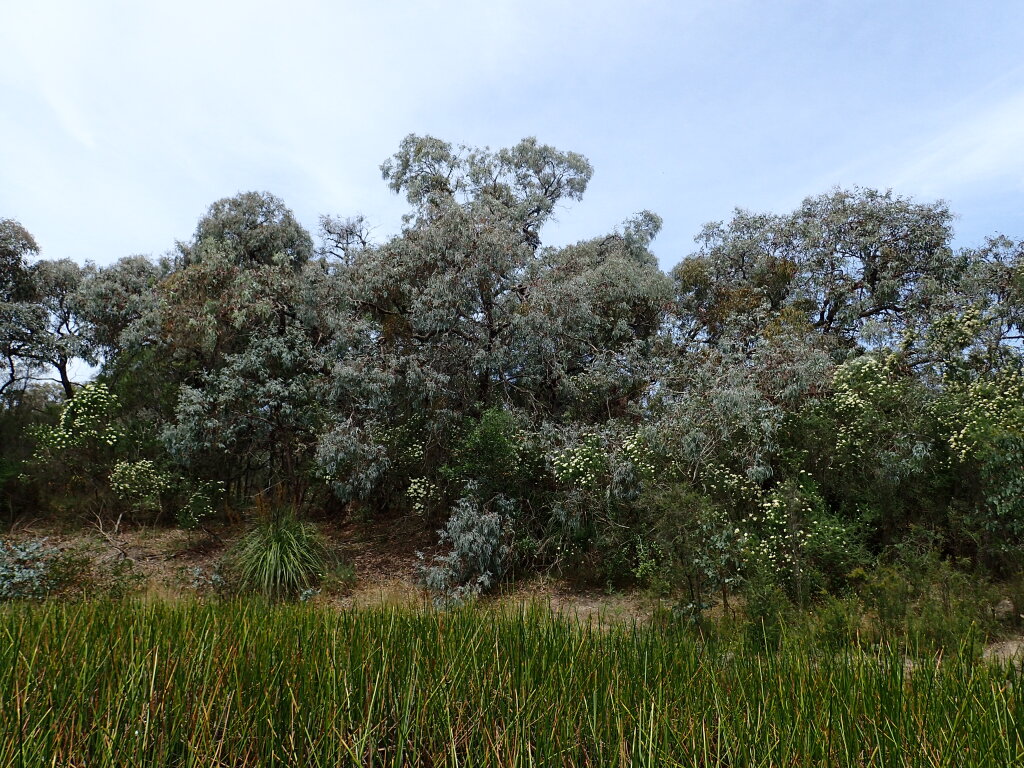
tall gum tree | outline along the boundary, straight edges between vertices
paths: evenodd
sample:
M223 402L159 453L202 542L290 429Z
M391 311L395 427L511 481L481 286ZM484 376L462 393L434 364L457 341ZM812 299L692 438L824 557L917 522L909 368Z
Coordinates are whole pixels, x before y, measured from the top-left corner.
M455 146L432 137L409 136L382 169L383 178L412 205L401 234L385 243L352 249L351 227L336 225L332 229L348 239L333 248L346 256L338 275L345 281L352 313L346 319L348 345L335 355L335 395L345 414L321 445L321 461L335 479L351 473L352 461L381 458L371 436L413 423L420 432L428 463L444 461L453 425L478 417L488 408L520 408L537 419L555 418L579 404L581 391L594 396L583 379L599 370L592 383L612 377L622 381L602 384L607 394L593 418L607 418L610 397L616 409L636 394L628 361L657 331L671 288L648 248L661 223L654 214L642 213L613 234L561 249L542 247L541 231L562 202L581 199L593 170L584 157L526 139L513 147L495 151Z

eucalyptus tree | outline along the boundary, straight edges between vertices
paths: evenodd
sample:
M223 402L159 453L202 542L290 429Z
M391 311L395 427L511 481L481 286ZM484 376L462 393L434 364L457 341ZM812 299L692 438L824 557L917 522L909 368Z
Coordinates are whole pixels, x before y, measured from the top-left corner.
M944 203L917 203L890 193L867 189L839 190L805 199L798 210L788 215L753 214L738 209L730 222L708 224L697 239L701 248L675 268L680 339L712 342L729 335L735 338L754 336L784 310L799 314L838 351L858 346L899 345L907 332L922 332L929 320L931 308L957 274L958 259L950 246L952 214Z
M24 384L32 364L23 357L22 352L30 346L32 331L42 326L43 320L41 309L34 303L35 291L28 263L28 258L38 255L39 249L33 236L18 222L10 219L0 219L0 352L3 356L3 373L0 377L0 394L6 394L10 388Z
M82 266L69 259L28 262L28 257L38 255L39 249L32 235L14 220L0 220L0 342L4 357L5 375L0 386L0 393L17 382L23 386L30 381L56 375L66 399L73 397L75 383L71 379L72 366L79 360L91 365L97 363L96 350L82 314L83 305L80 291L96 270L90 265Z
M1019 365L1024 349L1024 241L1016 242L1004 236L987 238L983 246L961 250L957 278L949 282L941 303L937 302L932 307L932 323L921 340L922 361L933 365L939 372L948 376L992 372L1006 365Z
M39 248L33 236L17 221L10 219L0 219L0 301L6 302L17 301L28 297L32 294L29 282L28 257L38 255Z
M297 499L303 492L306 461L316 433L326 338L321 314L330 308L324 294L326 271L320 262L311 262L312 240L281 201L268 193L246 193L214 203L198 225L192 242L180 245L180 266L160 282L160 336L171 373L178 387L173 421L164 429L164 441L174 458L200 475L229 482L235 492L242 493L279 483Z
M313 255L313 240L280 198L266 191L251 191L220 199L213 203L198 223L192 241L188 243L179 243L180 258L184 266L202 260L206 249L213 247L227 255L238 266L268 265L283 262L297 268L307 262Z
M394 193L404 193L412 207L400 235L380 245L364 245L342 221L326 232L345 258L337 272L345 284L350 307L333 375L336 400L343 415L321 443L321 461L343 495L358 496L373 488L399 463L400 442L413 443L421 465L436 468L450 457L452 442L467 420L475 421L489 408L517 409L532 421L564 418L569 412L586 419L603 419L640 393L631 369L641 347L654 337L671 290L648 248L661 223L653 214L642 214L611 235L560 249L542 246L541 233L560 203L581 199L593 172L586 158L526 139L510 148L495 151L455 146L432 137L408 136L381 171Z
M171 265L167 258L157 261L141 255L123 257L109 266L95 268L90 277L78 290L82 317L88 325L89 334L106 371L118 365L123 366L157 344L159 335L160 283L170 273Z
M83 316L81 290L94 273L92 265L81 266L68 258L54 261L41 260L32 266L32 279L35 286L39 303L46 314L46 321L34 344L25 353L28 358L52 368L57 374L66 397L70 399L74 394L74 383L71 378L72 364L79 359L90 366L98 364L97 348L90 336L88 326Z

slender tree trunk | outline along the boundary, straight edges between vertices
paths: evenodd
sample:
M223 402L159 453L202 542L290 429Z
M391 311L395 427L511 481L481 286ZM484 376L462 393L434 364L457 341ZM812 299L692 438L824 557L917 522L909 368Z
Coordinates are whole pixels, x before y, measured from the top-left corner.
M67 367L67 359L60 359L55 366L60 376L60 380L64 390L66 399L69 400L73 398L74 394L73 386L68 374Z

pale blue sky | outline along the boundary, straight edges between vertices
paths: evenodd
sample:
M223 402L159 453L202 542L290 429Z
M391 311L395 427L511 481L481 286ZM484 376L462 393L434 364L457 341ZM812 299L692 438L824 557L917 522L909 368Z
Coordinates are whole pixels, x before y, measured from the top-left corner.
M189 235L206 207L218 198L254 188L280 195L312 231L320 213L367 215L381 237L396 230L405 204L389 193L377 169L408 132L429 133L457 143L499 147L527 136L587 155L597 170L585 200L563 211L545 241L559 243L603 233L639 209L656 210L667 222L654 248L666 268L694 249L692 239L705 221L727 218L734 207L783 212L834 185L888 187L921 200L946 199L959 215L957 242L970 245L995 232L1024 237L1024 1L861 0L665 2L340 2L293 0L289 2L0 0L0 217L17 218L35 235L46 257L107 262L135 252L158 255Z

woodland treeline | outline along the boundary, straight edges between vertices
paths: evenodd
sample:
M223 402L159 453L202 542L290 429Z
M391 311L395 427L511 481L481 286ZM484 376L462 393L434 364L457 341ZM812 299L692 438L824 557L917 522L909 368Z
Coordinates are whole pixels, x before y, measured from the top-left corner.
M868 189L832 190L781 214L736 213L701 230L694 250L666 275L650 250L662 219L645 211L592 239L564 247L544 246L544 228L560 206L582 199L593 169L584 157L527 139L506 150L473 149L411 134L382 168L383 180L410 203L399 235L376 243L362 218L322 217L314 238L279 198L254 191L217 201L166 258L130 256L105 266L41 259L36 241L16 220L0 220L1 504L8 515L76 514L195 527L266 498L301 515L420 516L440 531L441 555L423 570L428 585L453 596L486 590L510 573L559 568L613 583L639 581L682 593L697 607L756 580L771 582L795 600L844 589L874 566L909 548L995 579L1018 573L1024 552L1024 244L998 235L973 248L952 247L952 214L946 205ZM83 362L98 372L89 383L71 380Z

